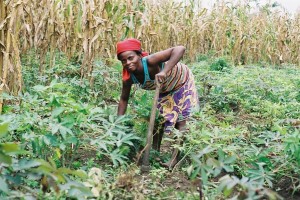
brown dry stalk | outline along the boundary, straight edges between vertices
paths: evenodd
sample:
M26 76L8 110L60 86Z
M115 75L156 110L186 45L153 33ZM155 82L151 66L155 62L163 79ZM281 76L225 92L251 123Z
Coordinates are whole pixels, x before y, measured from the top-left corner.
M1 0L0 37L2 50L0 54L1 74L1 84L7 86L9 90L15 92L20 90L21 69L19 55L25 54L30 50L35 49L36 57L41 60L39 70L42 75L46 68L46 56L49 51L50 58L49 68L55 65L55 51L61 51L70 58L75 58L82 61L81 72L83 77L91 78L94 60L99 58L103 59L115 57L115 46L116 42L129 37L136 37L142 41L143 49L151 53L176 45L183 45L187 47L186 57L194 61L198 55L214 51L216 56L228 56L235 64L243 64L259 62L270 62L275 64L290 63L300 64L300 13L293 17L282 11L280 12L271 11L272 8L262 10L253 13L249 8L247 1L241 1L237 4L230 4L219 0L210 11L201 7L200 1L150 0L140 1L126 0L80 0L74 1L66 0L62 1L44 0L39 1L33 0L15 0L7 1Z
M2 75L3 71L2 71L4 60L4 56L3 51L5 47L4 44L4 39L5 35L4 33L5 29L3 24L2 26L1 24L2 28L0 28L0 80L3 80L2 79ZM0 0L0 22L2 25L6 17L6 8L3 1L4 0ZM0 113L1 115L3 104L3 100L2 96L3 90L4 85L2 81L1 81L0 88Z
M26 42L26 50L33 47L38 49L42 62L46 52L50 51L50 68L55 62L55 49L58 49L70 57L76 57L83 59L82 70L82 75L87 77L93 69L93 59L98 58L114 57L115 51L115 43L123 38L136 37L142 40L144 49L150 52L154 52L175 45L184 44L188 49L187 54L190 59L194 59L199 54L204 54L211 50L215 50L217 56L230 56L235 63L248 63L260 61L270 61L275 63L288 62L298 63L299 56L296 50L299 50L298 40L299 26L295 26L299 20L299 16L291 17L283 13L262 11L257 13L252 13L246 4L228 5L221 1L213 7L212 12L198 7L199 2L195 1L186 5L182 2L172 1L161 1L157 2L149 0L145 1L97 0L88 1L82 0L75 3L71 1L54 2L49 0L38 1L26 0L26 15L22 22L26 28L26 38L22 38L23 34L18 37L29 42L34 37L34 44ZM43 72L44 67L39 70Z

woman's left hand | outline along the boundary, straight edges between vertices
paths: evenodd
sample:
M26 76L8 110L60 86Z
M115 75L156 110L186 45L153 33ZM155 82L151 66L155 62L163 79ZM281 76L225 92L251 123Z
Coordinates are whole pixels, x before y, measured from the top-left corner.
M164 81L166 77L166 73L163 71L160 72L155 75L155 79L160 83L164 82Z

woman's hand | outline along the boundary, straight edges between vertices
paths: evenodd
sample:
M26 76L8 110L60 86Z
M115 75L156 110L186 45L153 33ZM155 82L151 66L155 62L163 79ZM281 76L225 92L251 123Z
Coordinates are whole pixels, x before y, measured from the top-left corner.
M164 82L164 81L166 77L166 73L163 71L160 72L155 75L155 79L157 80L159 84Z

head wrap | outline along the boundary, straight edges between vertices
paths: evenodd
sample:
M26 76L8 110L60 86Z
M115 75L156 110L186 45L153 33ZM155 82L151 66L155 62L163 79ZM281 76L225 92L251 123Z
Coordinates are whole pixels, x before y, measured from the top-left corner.
M117 43L117 55L126 51L141 51L141 42L139 40L132 38L130 39L126 39L128 40L121 41ZM124 81L129 79L130 78L130 74L127 69L123 68L122 78ZM149 54L146 52L141 52L143 57L147 56Z

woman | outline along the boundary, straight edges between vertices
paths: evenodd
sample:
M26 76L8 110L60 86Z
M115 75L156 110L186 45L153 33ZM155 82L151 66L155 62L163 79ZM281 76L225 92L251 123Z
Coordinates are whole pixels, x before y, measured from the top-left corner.
M164 134L171 134L173 127L183 132L186 130L186 121L191 114L192 108L196 108L198 104L196 88L195 87L193 75L189 68L186 65L179 63L185 51L185 47L181 46L174 47L149 55L141 50L141 44L139 40L135 39L128 39L117 43L117 56L123 66L123 82L122 91L118 108L118 115L123 115L126 111L131 88L132 84L139 84L144 90L156 90L155 77L160 83L160 92L157 106L161 114L164 118ZM176 149L173 152L171 160L163 165L172 169L178 161L179 153ZM159 151L159 148L162 136L158 136L159 140L157 147Z

